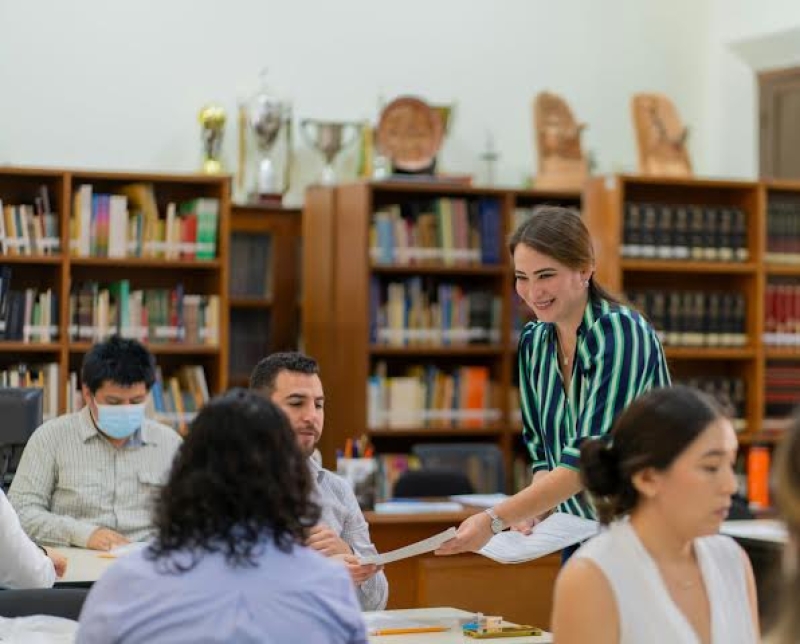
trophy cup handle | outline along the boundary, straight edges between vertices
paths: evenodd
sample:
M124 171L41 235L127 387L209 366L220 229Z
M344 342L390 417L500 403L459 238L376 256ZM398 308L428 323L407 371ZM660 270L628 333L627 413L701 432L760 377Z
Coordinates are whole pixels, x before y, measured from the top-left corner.
M303 137L308 145L313 148L316 148L316 123L311 119L302 119L300 123L300 127Z

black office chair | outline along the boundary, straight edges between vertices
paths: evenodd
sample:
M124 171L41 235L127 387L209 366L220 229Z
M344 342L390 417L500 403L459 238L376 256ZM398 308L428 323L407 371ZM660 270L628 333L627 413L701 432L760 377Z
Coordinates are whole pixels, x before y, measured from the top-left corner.
M66 589L52 588L46 589L0 590L0 616L9 618L22 617L41 614L77 620L87 595L89 589L70 588Z
M397 480L393 493L394 498L443 497L460 494L472 494L474 490L472 485L464 473L454 470L446 469L425 468L416 470L409 470L403 473Z

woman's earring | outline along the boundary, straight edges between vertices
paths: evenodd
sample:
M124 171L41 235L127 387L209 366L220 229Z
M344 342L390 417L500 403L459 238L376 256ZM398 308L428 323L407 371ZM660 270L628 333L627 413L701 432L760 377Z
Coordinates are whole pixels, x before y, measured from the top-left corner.
M583 283L586 288L588 288L590 283L588 279L586 281L585 279Z

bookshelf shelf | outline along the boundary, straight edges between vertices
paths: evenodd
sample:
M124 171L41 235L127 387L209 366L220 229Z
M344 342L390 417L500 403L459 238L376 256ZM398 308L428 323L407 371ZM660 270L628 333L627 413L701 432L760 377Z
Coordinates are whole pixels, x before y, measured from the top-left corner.
M10 255L0 255L0 265L4 264L21 265L59 265L64 261L61 255L46 255L32 256Z
M756 350L752 348L695 347L678 347L667 346L663 349L668 360L751 360L756 357Z
M219 260L173 260L138 258L108 258L86 257L73 257L68 260L71 265L77 267L109 267L131 269L173 269L183 271L201 270L218 271L221 265Z
M426 428L370 429L367 430L368 435L372 437L448 437L469 435L472 436L499 436L503 434L504 430L498 427L481 427L477 428L459 427L453 428Z
M79 373L81 357L92 345L87 341L73 341L75 328L97 327L111 335L131 321L120 319L124 308L131 317L133 302L143 311L161 297L177 310L177 322L170 320L170 325L182 325L188 337L205 326L218 334L219 346L188 344L150 344L166 379L177 377L179 369L201 367L210 394L222 392L227 386L227 318L220 314L227 309L228 231L230 208L229 177L203 175L12 167L3 165L0 169L0 200L17 210L20 219L41 216L43 237L35 233L26 243L36 252L36 247L53 248L55 255L0 255L0 265L10 273L8 294L22 296L26 324L34 338L46 335L46 326L57 327L56 342L0 342L0 360L5 368L19 362L44 375L44 388L51 387L56 395L45 398L58 404L45 412L53 415L71 410L79 383L70 375ZM173 225L181 227L181 243L192 244L192 252L211 253L212 242L214 260L167 260L160 258L105 258L112 246L127 248L131 229L141 231L136 240L155 254L158 246L143 245L159 241L159 228L167 222L168 212L173 212ZM158 326L153 312L148 309L150 324ZM29 292L33 297L31 309L25 307ZM208 316L218 305L219 319ZM19 229L6 236L20 240ZM200 203L217 211L198 210ZM145 195L146 205L136 198Z
M756 264L752 262L737 263L733 262L698 261L660 260L640 259L629 259L621 259L620 266L621 270L629 272L669 272L703 274L711 273L720 274L755 274L757 270ZM800 267L798 267L798 274L800 274Z
M776 433L746 433L738 434L737 437L741 445L763 444L770 445L774 445L780 442L783 436L781 432Z
M149 351L155 355L204 356L214 356L220 353L220 347L216 346L191 344L173 343L145 343ZM81 354L87 352L93 344L84 342L71 342L69 348L69 352L75 354Z
M7 353L11 352L18 353L56 353L60 351L62 345L59 343L42 343L26 342L0 341L0 352Z
M381 275L418 275L457 276L480 276L499 277L504 275L510 270L504 266L440 266L427 264L397 265L383 265L377 264L371 267L372 274Z
M768 276L779 276L800 277L800 264L781 264L767 263L764 268L765 272Z
M500 447L510 491L514 461L521 456L517 448L519 429L512 430L510 401L516 364L513 350L513 272L507 259L506 240L518 212L545 203L581 206L581 193L473 187L435 181L410 180L354 183L335 187L314 186L307 191L303 219L303 334L305 350L319 360L326 391L327 429L320 443L324 463L333 465L336 451L350 438L368 433L379 455L390 453L408 454L416 442L487 443ZM452 285L471 303L475 293L480 311L467 326L491 331L492 344L463 343L446 345L418 344L400 346L379 344L375 340L393 332L418 331L431 323L402 321L387 315L400 303L407 311L412 297L421 297L420 309L436 315L434 305L442 306ZM404 429L368 428L369 405L368 386L372 392L377 387L421 387L429 394L427 411L491 410L498 415L480 427L412 427ZM400 229L385 225L400 218L417 230L419 246L447 257L448 250L469 251L473 260L480 256L482 263L459 265L379 263L371 252L371 240L380 239L379 253L386 260L405 244L393 235ZM473 377L482 395L463 407L465 398L447 393L457 380L467 390ZM421 368L429 375L426 382L417 377ZM479 238L480 246L463 242ZM443 322L442 328L457 327Z
M800 360L800 347L764 346L764 357L769 360Z
M247 297L231 297L229 301L230 308L257 309L268 309L272 307L274 302L269 298Z
M390 346L372 345L369 349L370 354L376 357L401 357L406 356L413 357L417 356L448 357L496 356L503 353L503 349L495 345L484 346L468 345L453 345L440 347L425 345L414 346L414 345L400 347Z

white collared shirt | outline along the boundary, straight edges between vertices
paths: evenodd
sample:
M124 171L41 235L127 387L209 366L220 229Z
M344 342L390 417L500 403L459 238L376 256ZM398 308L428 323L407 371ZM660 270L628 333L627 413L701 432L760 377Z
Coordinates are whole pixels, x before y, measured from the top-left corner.
M0 490L0 587L16 589L33 588L48 588L52 586L56 577L53 563L38 546L33 543L23 531L17 516L4 493Z

